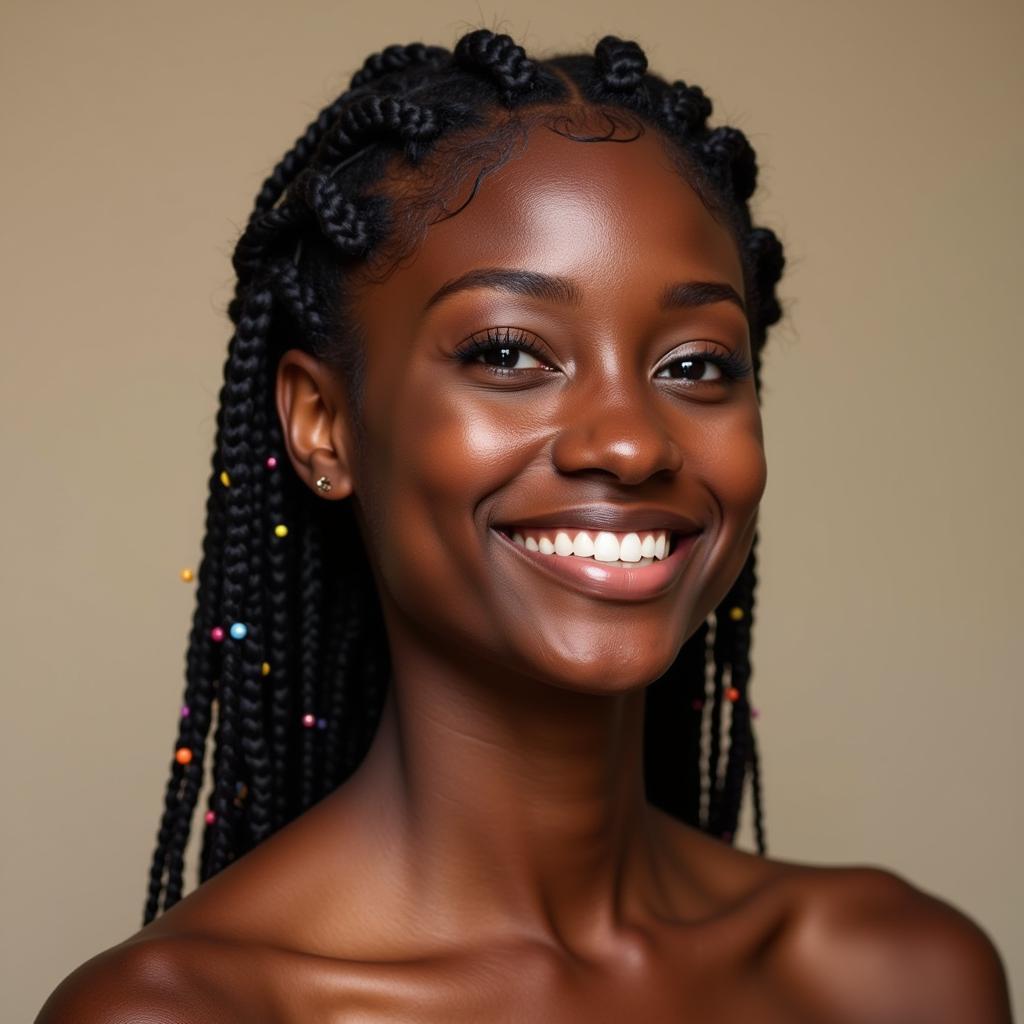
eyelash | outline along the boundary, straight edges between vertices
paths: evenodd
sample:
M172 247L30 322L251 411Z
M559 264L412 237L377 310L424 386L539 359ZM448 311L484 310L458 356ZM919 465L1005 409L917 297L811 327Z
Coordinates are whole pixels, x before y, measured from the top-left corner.
M723 378L729 381L734 381L747 378L752 372L752 366L740 350L733 350L727 355L723 355L719 350L709 346L697 350L688 352L664 364L658 368L658 373L679 362L696 361L703 361L716 366L721 371ZM715 383L710 381L705 383Z
M506 348L524 351L540 361L548 363L549 357L542 347L523 331L514 328L505 327L490 329L484 333L472 336L454 350L454 357L462 364L473 363L479 355L496 349ZM525 370L505 367L486 366L487 370L499 376L516 376Z
M507 328L493 328L481 334L471 336L455 350L454 357L463 365L472 363L483 353L502 348L519 349L546 363L547 353L527 334L517 329ZM676 363L688 361L704 361L717 367L726 381L735 381L749 377L753 367L740 351L732 351L727 356L711 346L705 346L698 350L689 352L662 365L656 372L660 372ZM488 371L498 376L516 376L526 370L506 367L486 366ZM695 381L689 384L715 383Z

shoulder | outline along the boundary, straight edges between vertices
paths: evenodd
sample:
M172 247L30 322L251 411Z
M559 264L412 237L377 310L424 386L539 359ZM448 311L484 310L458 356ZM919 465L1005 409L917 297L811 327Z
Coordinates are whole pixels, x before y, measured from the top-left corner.
M160 937L141 939L136 937L109 949L88 960L66 977L51 994L36 1019L37 1024L211 1024L242 1019L229 1004L226 988L215 981L217 973L210 968L229 959L230 952L212 947L209 940L184 937Z
M948 904L922 892L892 872L870 867L806 868L786 873L792 891L793 918L784 945L789 974L830 1019L855 1022L920 1021L936 1024L970 1021L974 1024L1007 1024L1011 1020L1006 978L1000 958L990 939L974 922Z

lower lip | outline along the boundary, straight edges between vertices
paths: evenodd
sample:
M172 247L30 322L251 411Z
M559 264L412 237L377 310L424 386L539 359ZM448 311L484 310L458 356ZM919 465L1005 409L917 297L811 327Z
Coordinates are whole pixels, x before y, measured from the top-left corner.
M604 564L595 560L572 556L548 555L532 551L516 543L499 531L491 530L518 556L560 581L566 582L589 596L620 601L642 601L657 597L668 591L681 575L689 559L690 552L701 533L696 533L676 538L672 550L667 557L645 566L630 567Z

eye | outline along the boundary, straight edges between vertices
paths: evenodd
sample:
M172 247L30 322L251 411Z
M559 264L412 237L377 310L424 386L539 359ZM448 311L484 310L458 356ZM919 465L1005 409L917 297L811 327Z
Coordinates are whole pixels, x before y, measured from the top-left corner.
M533 370L553 370L539 342L527 333L515 328L494 328L470 337L455 350L454 355L461 364L482 364L497 374L512 376L522 371Z
M704 384L722 384L747 378L752 374L752 366L741 349L732 350L726 354L711 346L705 346L703 349L682 354L662 365L655 373L656 378L679 381L687 385Z
M665 377L698 382L721 379L723 375L721 368L709 359L705 357L688 356L673 361L656 373L655 377Z
M515 369L538 368L543 365L537 358L521 348L513 345L501 345L493 344L478 351L474 360L488 365L505 369Z

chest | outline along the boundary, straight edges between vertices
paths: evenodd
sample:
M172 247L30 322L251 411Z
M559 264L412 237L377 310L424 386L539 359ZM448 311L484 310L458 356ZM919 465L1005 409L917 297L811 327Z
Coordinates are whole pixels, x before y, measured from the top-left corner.
M812 1018L774 974L733 963L684 962L668 957L638 965L626 963L609 968L537 955L460 957L456 962L344 965L306 964L302 971L268 972L260 1009L250 1004L238 1020L265 1020L270 1024L411 1024L537 1024L595 1024L634 1021L646 1024L721 1024L749 1021L759 1024L823 1024Z

